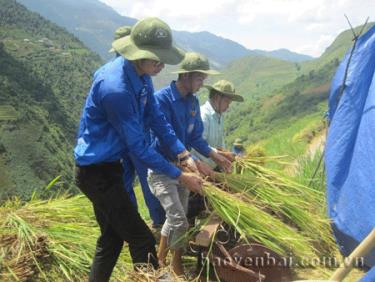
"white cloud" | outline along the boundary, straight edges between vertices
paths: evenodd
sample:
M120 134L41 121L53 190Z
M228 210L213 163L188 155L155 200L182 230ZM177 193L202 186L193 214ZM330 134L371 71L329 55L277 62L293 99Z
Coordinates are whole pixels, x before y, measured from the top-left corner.
M314 43L308 44L293 49L297 52L305 54L309 54L316 57L320 55L325 49L327 47L334 41L335 37L334 35L329 35L325 34L327 35L321 35L318 40Z
M324 23L311 23L306 26L306 30L308 31L317 32L323 32L327 25Z
M195 0L186 1L166 0L141 0L135 1L113 0L101 0L123 15L139 19L148 16L156 16L162 18L175 30L199 31L206 30L216 34L236 41L251 49L261 49L268 50L284 48L315 56L319 56L338 34L341 30L349 28L343 14L348 14L354 26L363 23L368 15L373 15L375 11L375 1L369 0L267 0L213 0L209 1Z

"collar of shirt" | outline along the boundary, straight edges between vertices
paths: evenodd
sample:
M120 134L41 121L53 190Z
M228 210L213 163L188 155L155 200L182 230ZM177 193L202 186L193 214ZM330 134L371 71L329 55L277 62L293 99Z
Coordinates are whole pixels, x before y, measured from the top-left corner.
M148 87L151 82L149 75L145 75L139 76L136 71L135 67L132 62L128 61L129 60L124 59L124 64L123 69L124 67L124 72L126 75L135 93L138 95L142 92L145 87L147 91L149 91Z
M210 115L214 117L219 121L221 121L222 117L222 115L218 114L214 109L212 106L212 105L208 99L205 104L203 106L206 110L206 112L210 114Z
M183 98L183 97L179 91L176 84L176 81L172 81L170 85L171 89L172 97L172 101L174 102L178 100Z
M172 101L174 102L176 101L184 98L179 91L176 85L176 81L172 81L170 85L172 96ZM191 99L191 98L196 96L195 92L194 94L190 94L184 97Z

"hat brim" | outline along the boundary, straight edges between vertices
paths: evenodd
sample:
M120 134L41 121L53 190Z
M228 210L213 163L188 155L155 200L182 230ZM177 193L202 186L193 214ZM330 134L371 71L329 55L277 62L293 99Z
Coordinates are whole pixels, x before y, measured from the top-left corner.
M116 51L114 50L116 49L112 48L107 52L110 53L114 53Z
M230 92L225 92L210 85L205 85L203 86L209 90L214 90L221 94L221 95L225 96L229 98L233 101L239 102L243 102L244 100L244 98L240 95L234 94Z
M243 144L237 143L233 143L233 146L243 147Z
M115 51L124 57L129 60L133 60L148 59L155 60L167 64L174 65L178 64L184 59L185 53L180 49L174 46L172 46L169 48L142 47L141 48L136 45L131 38L131 36L127 36L114 41L113 40L112 46Z
M189 73L196 72L203 73L209 75L218 75L221 73L215 70L202 70L198 69L192 70L185 70L181 69L176 71L170 72L173 74L178 74Z
M234 143L233 146L241 148L246 148L242 145L244 144L240 144Z

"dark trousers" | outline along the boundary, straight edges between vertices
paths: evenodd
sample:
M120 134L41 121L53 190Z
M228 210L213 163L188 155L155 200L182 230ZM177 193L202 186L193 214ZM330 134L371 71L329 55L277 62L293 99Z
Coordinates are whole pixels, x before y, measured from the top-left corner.
M151 263L156 269L158 265L155 246L155 240L150 230L137 211L125 190L123 184L123 169L120 162L104 163L86 166L76 166L76 183L79 188L92 202L96 218L101 230L101 234L97 241L96 250L89 277L89 281L108 281L121 251L124 240L128 243L133 264L140 263Z
M206 208L205 205L205 201L203 196L199 194L191 192L190 192L189 196L188 205L188 209L187 218L190 226L194 226L195 222L195 218L201 214Z

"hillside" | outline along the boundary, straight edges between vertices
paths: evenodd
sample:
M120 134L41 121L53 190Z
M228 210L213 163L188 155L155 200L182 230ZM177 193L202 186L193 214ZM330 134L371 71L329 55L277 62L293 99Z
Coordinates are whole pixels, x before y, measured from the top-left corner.
M297 53L284 48L283 48L271 51L257 50L259 49L252 50L255 54L259 56L263 56L280 59L280 60L284 60L292 62L299 62L308 61L314 59L311 56Z
M30 10L39 13L45 18L66 29L73 34L92 50L100 55L105 60L109 59L112 55L108 53L113 37L113 33L119 26L128 25L133 25L136 21L136 19L121 16L112 9L100 1L94 0L82 0L78 1L70 0L57 0L52 1L46 0L19 0L18 2L24 5Z
M301 74L300 69L300 64L278 59L259 56L248 56L232 62L222 72L222 77L231 81L236 85L236 90L249 99L253 99L260 96L270 95L272 91L279 88L289 82L291 82Z
M113 38L113 34L116 28L123 25L133 25L136 21L136 19L120 15L110 7L98 0L84 0L80 1L66 0L56 0L52 1L44 0L18 0L31 10L39 13L44 17L67 29L75 35L94 51L98 53L103 59L108 60L111 56L108 52ZM178 46L188 51L192 50L201 52L207 56L217 68L223 67L230 62L243 56L252 55L260 55L298 62L312 59L311 57L286 50L265 51L259 50L250 50L236 42L221 37L206 31L198 32L174 31L175 40Z
M72 148L81 108L91 80L92 73L100 63L100 58L89 50L75 37L56 25L31 12L13 0L0 0L1 9L0 14L0 105L14 109L16 118L0 120L0 200L11 195L18 195L24 198L28 198L34 189L43 187L52 179L61 174L66 186L72 185L72 169L73 165Z
M351 31L347 30L341 33L319 58L309 61L295 64L295 72L286 62L280 63L268 68L257 67L255 63L251 63L250 58L233 62L224 72L230 78L234 81L240 93L246 97L245 103L239 104L234 104L226 118L226 124L227 144L231 144L236 137L240 136L246 140L247 144L261 142L269 154L289 154L294 157L302 153L310 138L297 143L293 137L304 132L309 135L308 129L315 134L318 127L321 131L324 114L327 110L327 99L329 92L331 79L340 61L346 52L353 44ZM366 26L365 31L369 29L375 23L370 23ZM260 79L264 79L262 89L262 84L257 84ZM354 30L359 31L362 27L358 27ZM279 83L275 83L276 77Z

